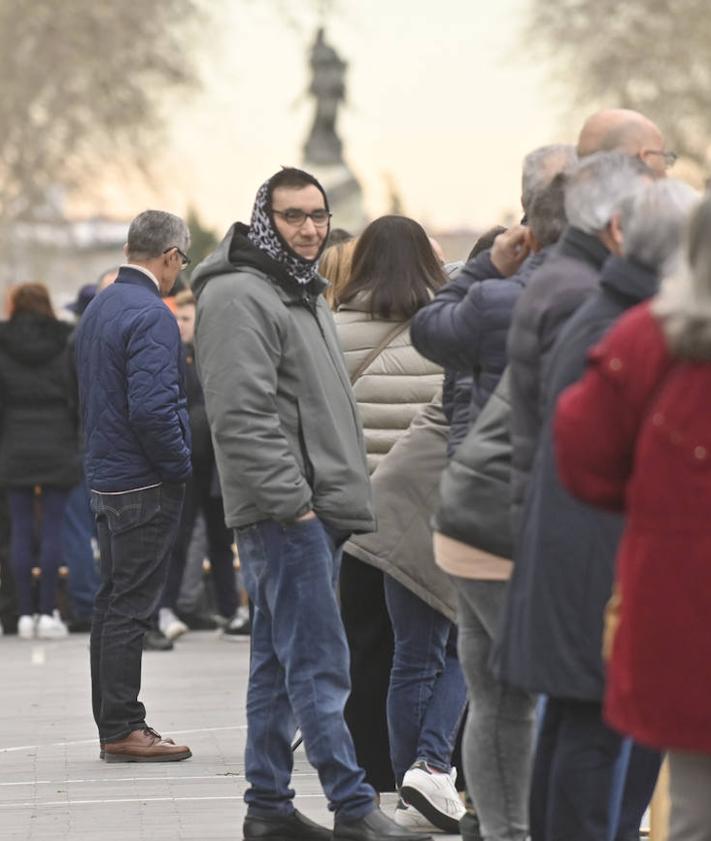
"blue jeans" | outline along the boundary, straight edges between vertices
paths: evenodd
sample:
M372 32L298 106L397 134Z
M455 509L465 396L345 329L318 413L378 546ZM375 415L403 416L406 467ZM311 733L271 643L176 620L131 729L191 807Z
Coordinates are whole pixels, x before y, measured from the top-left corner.
M387 704L387 710L391 757L397 786L401 785L404 774L415 761L423 760L437 770L449 772L454 744L466 703L467 693L464 679L457 655L456 628L450 620L428 605L389 575L385 575L385 597L393 628L395 647Z
M639 826L654 791L661 761L659 752L634 744L631 752L617 827L610 827L610 806L616 763L625 739L603 723L601 703L548 697L538 738L530 795L531 841L606 841L610 836L619 841L631 841L639 838Z
M39 613L50 615L57 606L59 568L62 561L61 532L64 513L69 490L63 488L43 487L41 495L36 498L34 488L9 488L8 495L11 517L11 534L10 555L15 581L19 615L30 615L36 612L32 593L32 568L34 564L34 548L36 501L41 507L42 521L39 560L41 570L39 604Z
M152 488L118 494L91 493L91 505L95 514L101 561L101 586L95 601L90 644L93 712L101 742L117 741L146 726L144 705L139 701L143 639L156 609L166 579L167 567L179 525L184 489L182 484L163 484Z
M266 519L236 531L236 536L245 585L253 605L250 672L247 700L247 737L245 773L250 786L244 797L250 814L292 813L294 792L290 785L293 760L291 745L298 725L301 731L308 760L316 769L331 810L346 820L357 819L374 810L374 790L365 783L365 774L357 765L353 743L344 719L344 709L350 690L348 649L336 597L342 540L329 533L317 518L286 526Z
M95 524L90 505L89 493L84 479L70 493L65 512L62 533L63 557L69 569L68 589L75 619L90 619L92 612L95 598L100 585L100 578L95 562L91 539L95 537Z

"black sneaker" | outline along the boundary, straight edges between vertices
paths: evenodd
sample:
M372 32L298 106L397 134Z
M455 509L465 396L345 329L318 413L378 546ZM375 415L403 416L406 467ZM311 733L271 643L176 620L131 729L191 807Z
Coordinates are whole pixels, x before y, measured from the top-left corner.
M460 819L459 823L460 833L463 841L482 841L481 829L477 814L471 811L467 811Z
M282 815L264 816L247 815L244 820L243 827L243 835L244 841L260 841L264 839L275 841L333 841L333 835L332 831L312 821L296 810L290 815L286 816Z
M167 638L162 632L157 629L151 629L145 633L143 643L143 651L168 651L173 650L174 646L172 641Z

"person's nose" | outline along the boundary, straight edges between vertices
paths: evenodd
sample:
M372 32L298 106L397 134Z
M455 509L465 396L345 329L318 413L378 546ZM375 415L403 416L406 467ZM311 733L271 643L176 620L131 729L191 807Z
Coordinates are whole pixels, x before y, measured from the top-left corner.
M313 220L311 217L306 217L305 221L301 227L301 231L302 235L308 236L312 236L316 235L317 230Z

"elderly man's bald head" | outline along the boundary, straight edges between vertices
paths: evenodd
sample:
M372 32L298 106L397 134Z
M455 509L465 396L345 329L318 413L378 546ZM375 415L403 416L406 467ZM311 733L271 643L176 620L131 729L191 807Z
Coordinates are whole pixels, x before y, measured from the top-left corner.
M620 151L630 155L639 157L652 169L660 174L664 173L666 166L664 154L664 141L661 131L651 120L636 111L625 109L606 109L590 116L584 124L579 135L577 150L580 158L601 151Z

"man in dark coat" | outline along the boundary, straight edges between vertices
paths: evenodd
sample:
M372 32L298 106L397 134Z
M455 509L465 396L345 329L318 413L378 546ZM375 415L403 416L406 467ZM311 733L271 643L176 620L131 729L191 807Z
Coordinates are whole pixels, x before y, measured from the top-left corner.
M583 373L587 351L625 310L655 293L659 275L677 253L686 216L695 193L680 182L650 182L641 178L642 187L618 204L617 221L610 229L612 254L604 264L599 287L563 327L550 357L544 397L544 423L523 514L523 521L499 654L502 676L510 683L549 696L538 742L531 793L531 830L533 839L637 839L639 824L654 789L660 760L657 753L633 745L618 828L610 824L609 806L615 766L622 749L622 739L602 722L601 704L605 679L601 655L604 606L611 595L614 561L622 525L621 518L589 507L572 498L559 483L552 443L552 419L558 394Z
M109 762L182 760L191 756L190 749L163 739L146 723L145 709L139 701L143 636L157 607L182 508L184 483L191 473L189 426L182 381L180 337L175 319L160 297L171 289L182 268L188 263L189 233L184 221L169 213L148 210L136 217L130 225L125 250L128 262L120 268L117 281L94 298L77 327L75 352L85 444L85 471L96 521L101 560L101 587L96 597L91 634L92 704L101 744L101 754Z

